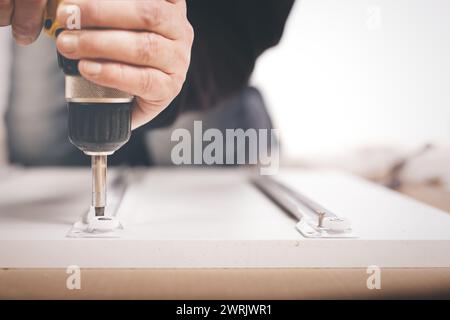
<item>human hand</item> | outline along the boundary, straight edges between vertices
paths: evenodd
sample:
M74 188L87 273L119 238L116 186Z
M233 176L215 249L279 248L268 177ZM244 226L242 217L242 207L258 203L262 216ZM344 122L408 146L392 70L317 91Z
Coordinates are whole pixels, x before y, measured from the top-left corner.
M57 47L61 54L70 59L80 60L79 69L82 76L97 84L118 89L136 96L133 112L132 127L136 128L153 119L178 95L184 83L189 65L194 32L187 18L186 0L68 0L61 3L58 9L57 18L62 26L73 12L70 6L77 5L81 12L81 30L66 30L57 38ZM14 37L19 44L26 45L35 41L41 32L47 0L0 0L0 26L11 25Z
M132 117L132 125L134 129L150 121L166 108L179 93L184 83L189 66L194 33L187 17L186 0L71 0L63 2L58 8L57 19L62 26L74 11L72 5L79 6L81 13L81 30L68 30L61 33L57 40L57 47L60 53L69 59L80 60L79 71L83 77L99 85L110 87L132 94L136 97Z
M44 15L47 3L47 0L0 0L0 26L12 26L12 32L16 42L22 45L28 45L35 41L38 37L41 31L43 25Z

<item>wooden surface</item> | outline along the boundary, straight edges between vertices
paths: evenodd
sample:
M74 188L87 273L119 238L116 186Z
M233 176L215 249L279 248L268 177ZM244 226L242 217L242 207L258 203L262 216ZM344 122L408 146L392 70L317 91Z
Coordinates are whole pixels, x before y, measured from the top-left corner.
M447 212L450 213L450 191L440 186L436 186L423 184L407 184L403 186L399 191L404 194L411 197Z
M63 269L28 269L0 270L0 298L15 299L333 299L337 298L348 299L381 298L450 298L450 268L443 269L381 269L381 290L368 290L366 283L368 276L365 269L194 269L139 269L105 270L85 269L81 270L81 290L68 290L66 286L67 273Z

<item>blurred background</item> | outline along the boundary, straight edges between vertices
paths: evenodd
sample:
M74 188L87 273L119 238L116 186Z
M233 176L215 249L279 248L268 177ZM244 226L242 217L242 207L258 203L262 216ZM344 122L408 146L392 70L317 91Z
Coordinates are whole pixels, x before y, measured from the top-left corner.
M263 91L276 126L281 129L284 164L299 165L336 167L360 174L438 206L449 210L450 166L450 2L446 0L304 0L295 4L280 45L264 54L258 63L252 82Z
M283 165L339 168L359 174L449 210L450 174L450 2L446 0L303 0L296 3L288 22L281 44L265 53L259 61L251 82L262 90L276 126L281 130ZM0 90L7 93L9 84L8 72L3 72L9 58L9 50L0 50ZM0 128L0 147L4 145L4 124ZM9 30L2 28L0 37L9 37ZM0 148L0 162L6 159L4 149ZM0 104L0 113L7 107Z
M254 84L262 88L278 127L283 131L286 156L293 159L306 155L339 152L345 149L374 144L408 147L416 147L429 142L450 143L450 2L446 0L378 0L304 0L297 3L290 17L281 45L266 53L259 61L253 80Z

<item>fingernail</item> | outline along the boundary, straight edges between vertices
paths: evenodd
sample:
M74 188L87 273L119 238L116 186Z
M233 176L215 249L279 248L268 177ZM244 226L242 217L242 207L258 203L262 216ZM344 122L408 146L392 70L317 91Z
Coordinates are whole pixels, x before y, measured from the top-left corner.
M13 30L12 32L15 40L19 45L27 45L32 43L33 41L33 37L19 34L17 33Z
M85 73L90 76L95 76L101 73L102 69L102 65L99 63L91 61L84 61L82 67Z
M73 34L67 34L63 33L60 37L59 42L59 46L60 50L64 53L75 53L78 47L78 36L77 36Z

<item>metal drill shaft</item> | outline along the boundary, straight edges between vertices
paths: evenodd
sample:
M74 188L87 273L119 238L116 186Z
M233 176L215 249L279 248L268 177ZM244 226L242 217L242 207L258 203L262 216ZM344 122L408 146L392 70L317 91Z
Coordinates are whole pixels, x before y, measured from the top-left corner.
M91 161L92 159L92 205L95 209L95 216L104 216L104 212L106 204L106 187L107 165L107 155L93 155Z

